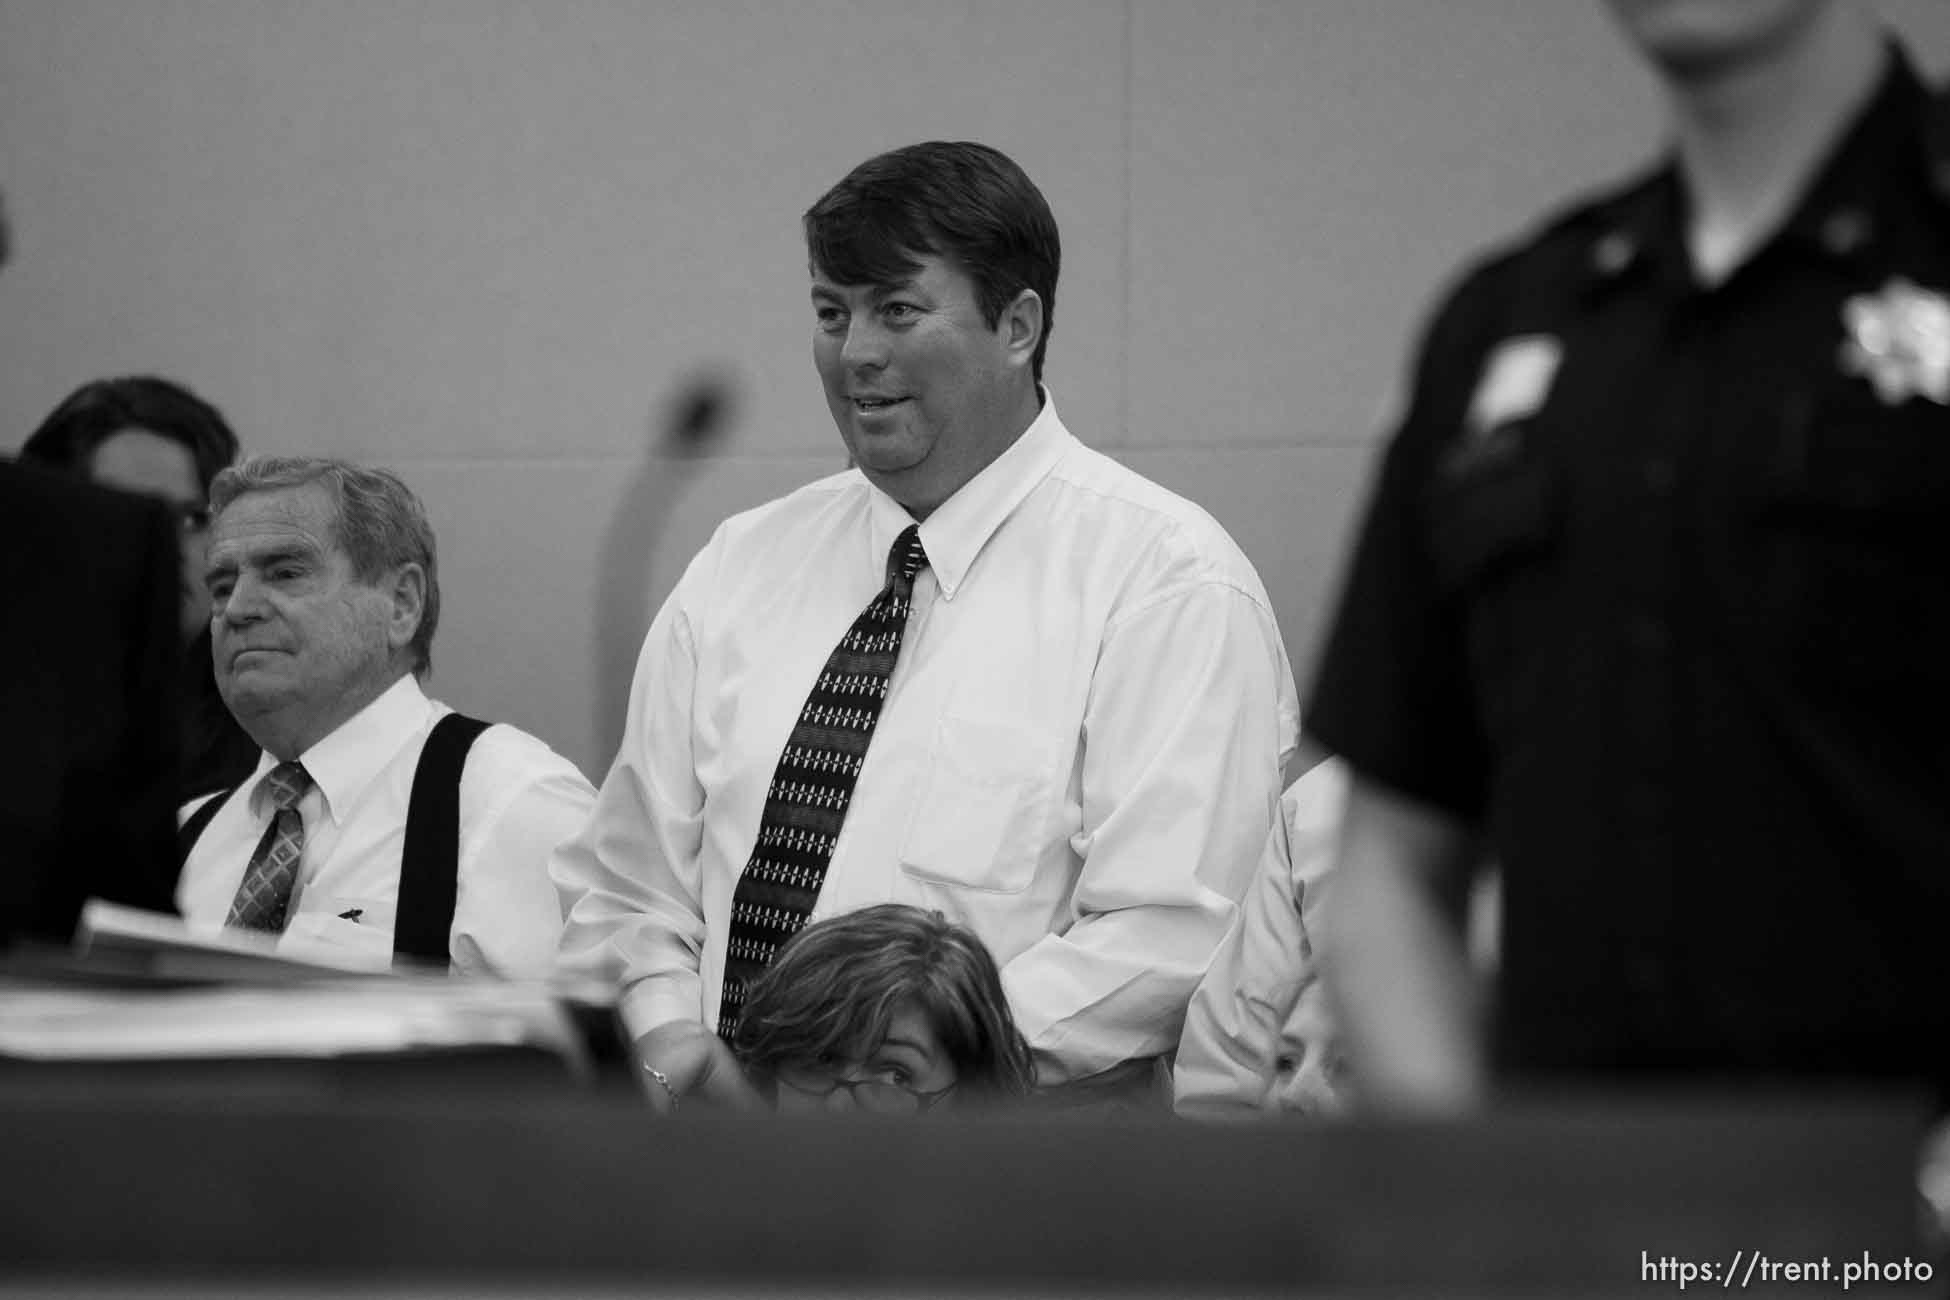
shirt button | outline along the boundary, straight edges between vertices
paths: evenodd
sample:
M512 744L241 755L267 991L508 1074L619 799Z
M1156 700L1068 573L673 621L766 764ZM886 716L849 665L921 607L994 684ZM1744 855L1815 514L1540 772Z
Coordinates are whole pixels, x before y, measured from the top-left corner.
M1664 993L1668 982L1663 964L1652 952L1636 951L1627 955L1624 964L1624 973L1627 987L1635 998L1647 1000L1656 999Z
M1671 459L1666 457L1654 457L1645 461L1642 467L1642 480L1647 490L1653 495L1659 497L1666 497L1672 492L1676 477L1675 467Z
M1624 793L1624 807L1629 818L1635 823L1651 823L1663 819L1667 806L1667 801L1660 788L1645 779L1628 784Z
M1844 209L1834 213L1824 223L1821 230L1821 238L1825 247L1834 255L1846 255L1854 251L1868 239L1870 232L1869 220L1865 214L1855 209Z
M1669 646L1669 630L1665 621L1657 616L1642 614L1631 617L1628 625L1628 637L1633 648L1644 653L1662 653Z

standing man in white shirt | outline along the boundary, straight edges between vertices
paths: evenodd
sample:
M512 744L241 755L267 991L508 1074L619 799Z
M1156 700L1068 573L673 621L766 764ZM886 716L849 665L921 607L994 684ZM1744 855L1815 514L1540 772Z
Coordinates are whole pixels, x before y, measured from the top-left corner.
M337 461L266 456L223 471L212 484L213 529L208 569L216 676L227 706L265 752L243 785L184 808L190 846L178 884L178 904L189 924L279 933L282 947L383 969L398 955L449 963L456 973L533 977L551 972L561 917L545 868L551 851L587 818L595 792L579 770L536 738L504 724L481 729L421 692L440 606L433 531L418 498L396 474ZM414 928L428 932L421 953L395 943ZM458 748L458 771L422 760ZM402 898L403 865L425 862L430 875L410 875Z
M564 899L563 963L614 977L657 1105L694 1092L727 1103L752 1099L721 1036L735 1023L743 983L806 921L892 900L938 910L977 933L992 950L1043 1087L1107 1097L1149 1091L1156 1059L1174 1049L1187 1001L1229 922L1269 827L1298 728L1295 689L1272 609L1252 565L1207 513L1084 446L1063 426L1042 376L1060 259L1057 229L1043 196L1011 160L980 144L927 142L860 165L807 212L815 368L854 468L726 521L692 563L650 628L637 668L624 738L588 828L560 849L550 867Z

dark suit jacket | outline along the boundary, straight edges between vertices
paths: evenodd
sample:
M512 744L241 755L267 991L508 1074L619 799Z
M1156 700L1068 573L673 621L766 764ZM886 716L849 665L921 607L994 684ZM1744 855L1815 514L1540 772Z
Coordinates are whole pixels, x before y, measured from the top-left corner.
M179 737L178 553L172 520L161 504L30 467L0 461L0 597L7 609L0 644L0 943L23 936L66 941L85 898L96 895L150 909L173 910L173 836Z

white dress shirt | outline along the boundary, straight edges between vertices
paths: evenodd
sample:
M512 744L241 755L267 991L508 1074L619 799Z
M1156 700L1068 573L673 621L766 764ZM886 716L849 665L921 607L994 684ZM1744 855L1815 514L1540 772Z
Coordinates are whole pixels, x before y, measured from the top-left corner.
M1207 513L1076 441L1046 398L1040 415L1016 443L920 524L929 566L917 579L903 646L813 918L893 900L939 910L988 944L1046 1086L1173 1050L1188 997L1228 924L1274 813L1284 761L1297 742L1297 709L1290 667L1262 584L1239 548ZM681 1018L716 1025L731 899L757 834L769 781L809 690L835 643L882 586L888 551L912 517L857 471L844 472L725 522L691 564L650 628L637 666L624 738L589 827L559 850L550 869L563 893L565 965L622 981L622 1013L635 1034Z
M1281 798L1280 811L1239 914L1191 1000L1173 1072L1175 1106L1181 1114L1198 1117L1238 1115L1264 1109L1330 1115L1345 1106L1338 1084L1343 1069L1332 1010L1319 974L1310 935L1317 931L1325 884L1334 861L1347 784L1346 766L1331 758L1306 771Z
M410 674L299 757L314 783L298 805L305 827L305 843L280 949L295 956L320 955L343 964L382 969L390 964L407 811L418 758L435 723L454 710L427 697ZM469 751L459 790L460 834L455 912L449 948L455 973L537 978L551 972L562 919L545 867L551 851L585 822L594 800L594 789L574 765L534 737L504 724L483 731ZM177 887L178 908L192 927L222 928L241 878L274 810L264 778L277 763L267 752L243 787L215 814L185 862Z

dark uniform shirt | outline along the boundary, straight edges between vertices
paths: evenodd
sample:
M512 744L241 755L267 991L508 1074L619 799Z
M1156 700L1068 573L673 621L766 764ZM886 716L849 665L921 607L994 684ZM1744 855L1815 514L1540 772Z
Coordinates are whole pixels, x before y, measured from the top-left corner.
M1941 111L1893 48L1882 84L1777 234L1719 286L1698 283L1683 245L1686 195L1673 167L1559 220L1527 245L1479 265L1442 307L1425 338L1409 415L1387 453L1307 713L1308 730L1366 777L1481 827L1506 874L1497 1055L1516 1071L1935 1075L1950 1061L1950 406L1950 142Z

